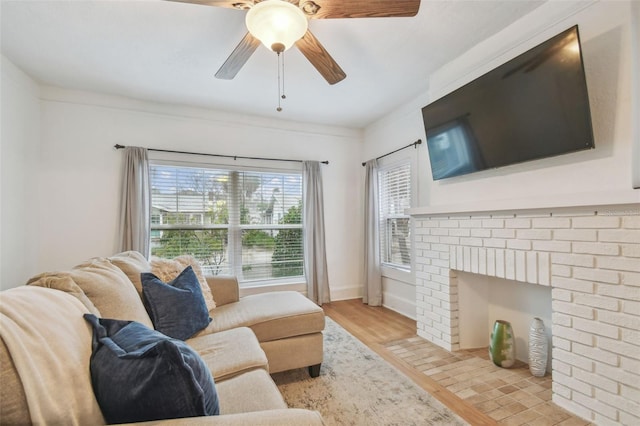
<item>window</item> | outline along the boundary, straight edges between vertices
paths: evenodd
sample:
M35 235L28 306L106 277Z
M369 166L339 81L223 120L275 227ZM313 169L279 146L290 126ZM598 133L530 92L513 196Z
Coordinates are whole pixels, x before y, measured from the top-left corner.
M404 213L406 209L411 208L411 174L410 163L406 162L389 167L380 169L378 173L379 183L379 200L380 242L381 259L382 263L403 269L411 269L410 220L409 216Z
M283 173L258 171L246 171L172 166L153 164L150 169L152 192L151 255L170 258L188 253L197 258L208 275L236 275L240 281L263 281L277 278L300 277L304 275L302 232L302 174L298 172Z

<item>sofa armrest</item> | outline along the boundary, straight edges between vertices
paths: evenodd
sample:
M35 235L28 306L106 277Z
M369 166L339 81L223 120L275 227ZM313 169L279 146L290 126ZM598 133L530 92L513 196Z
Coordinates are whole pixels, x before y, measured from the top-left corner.
M211 290L216 306L220 306L239 301L239 285L236 277L232 276L214 276L210 277L206 277L207 282Z
M129 426L135 425L139 426L143 425L148 426L156 425L187 426L191 425L204 426L244 426L248 425L257 426L276 426L297 425L295 426L307 425L311 426L316 425L320 426L325 424L319 412L300 409L274 409L254 412L214 416L185 418L155 421L129 424Z

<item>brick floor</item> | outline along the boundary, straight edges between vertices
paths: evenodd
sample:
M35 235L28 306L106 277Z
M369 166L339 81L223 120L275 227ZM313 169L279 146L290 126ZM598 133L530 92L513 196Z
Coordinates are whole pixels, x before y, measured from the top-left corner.
M494 419L501 425L514 426L585 426L591 423L571 414L553 403L551 390L552 380L550 373L541 378L532 376L526 364L518 362L510 369L499 368L490 361L487 348L449 352L420 337L419 336L387 343L385 347L396 356L439 383L448 390Z

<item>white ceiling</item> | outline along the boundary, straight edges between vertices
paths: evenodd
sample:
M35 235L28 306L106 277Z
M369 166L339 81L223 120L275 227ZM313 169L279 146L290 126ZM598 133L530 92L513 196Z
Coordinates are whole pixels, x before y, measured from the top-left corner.
M296 121L360 128L365 126L426 91L428 87L428 75L449 61L545 2L528 0L476 1L449 0L445 1L423 0L418 15L412 18L383 18L310 20L310 29L345 71L348 78L330 87L295 47L286 52L286 95L282 112L277 113L277 55L260 46L233 81L215 79L214 74L246 32L243 11L158 0L107 0L101 1L71 0L57 1L1 0L1 25L2 53L16 65L42 84L125 96L142 100L187 105Z

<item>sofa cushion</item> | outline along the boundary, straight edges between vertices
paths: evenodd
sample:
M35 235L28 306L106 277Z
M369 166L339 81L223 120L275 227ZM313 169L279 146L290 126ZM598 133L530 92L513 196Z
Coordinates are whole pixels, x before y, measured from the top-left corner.
M202 417L195 419L191 418L181 419L175 419L171 421L171 426L248 426L246 425L257 426L322 426L326 426L319 412L303 409L292 409L275 409L244 413L229 414L219 417ZM167 426L166 421L154 421L152 422L145 422L143 426ZM139 424L135 425L131 424L125 426L142 426Z
M74 281L98 309L102 317L124 320L137 321L153 329L153 325L135 288L131 282L123 272L106 258L94 258L71 269L70 273Z
M318 333L306 334L283 339L261 342L260 345L268 359L270 374L283 371L322 364L324 356L323 349L324 338L323 333L319 332ZM290 355L295 353L295 357Z
M120 269L129 279L132 282L141 298L142 296L142 286L140 274L144 272L151 272L151 266L147 259L140 253L136 251L126 251L115 255L108 258L109 261Z
M287 408L286 403L269 373L262 369L257 369L234 377L217 384L220 400L220 414L230 414Z
M81 317L88 311L77 299L60 291L33 286L22 286L0 292L0 336L11 358L11 362L6 362L4 353L1 360L3 372L1 384L3 397L1 403L3 407L1 424L34 424L89 425L104 424L104 419L93 392L88 368L90 363L92 334L91 328ZM5 389L15 393L15 403L24 408L23 401L27 402L28 412L21 415L8 405L5 413L5 404L13 404L3 398ZM5 375L4 368L13 364L19 378L19 385L13 375Z
M171 281L165 283L152 273L142 273L141 278L143 289L143 300L156 330L170 337L182 340L189 338L199 331L205 328L211 321L208 310L203 297L200 286L191 266L187 266L180 274Z
M321 332L324 328L325 319L323 310L300 293L292 291L280 291L276 292L259 294L242 297L238 302L217 307L213 320L207 328L198 334L199 335L226 330L237 327L247 327L251 328L260 342L264 342L313 333Z
M189 346L196 350L207 364L217 384L222 381L242 373L256 369L268 369L268 362L266 356L253 332L249 328L242 327L193 338L186 341Z
M213 310L216 306L209 286L203 273L199 262L193 256L187 255L183 255L172 259L166 259L154 257L151 261L151 271L162 280L167 282L173 279L188 266L192 267L195 274L201 287L202 293L209 311Z
M183 342L168 337L137 322L105 319L99 319L90 313L83 316L93 327L93 351L90 368L94 392L107 422L112 423L119 423L209 415L219 415L219 403L213 379L206 365L196 352Z

